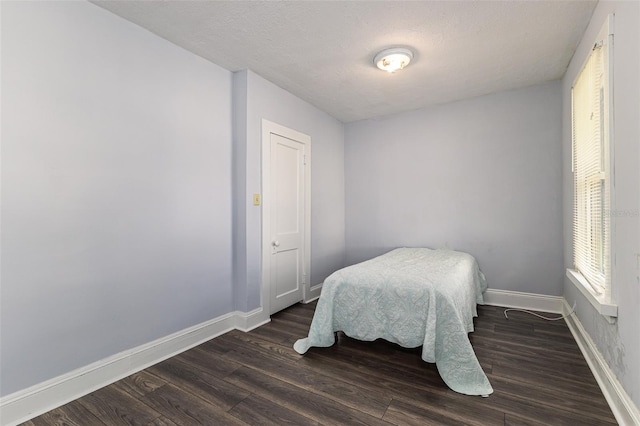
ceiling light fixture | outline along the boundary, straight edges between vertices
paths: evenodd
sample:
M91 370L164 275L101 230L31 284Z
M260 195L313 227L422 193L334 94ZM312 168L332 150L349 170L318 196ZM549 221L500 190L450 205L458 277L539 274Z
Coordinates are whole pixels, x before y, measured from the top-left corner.
M374 59L374 64L380 69L391 73L404 68L408 65L413 58L413 53L410 49L396 47L383 50L376 55Z

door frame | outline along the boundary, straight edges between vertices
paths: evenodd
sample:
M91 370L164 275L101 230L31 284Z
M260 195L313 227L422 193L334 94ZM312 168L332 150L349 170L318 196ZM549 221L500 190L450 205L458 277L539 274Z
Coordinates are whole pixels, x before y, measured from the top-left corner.
M266 314L270 317L271 265L272 250L271 245L271 205L272 201L270 192L271 174L271 134L275 134L305 144L305 160L306 166L304 170L304 218L303 245L302 249L303 271L302 298L305 302L310 291L310 267L311 191L311 140L310 136L262 118L262 128L261 155L262 159L261 184L262 197L261 208L262 218L261 222L262 232L261 244L262 258L261 306Z

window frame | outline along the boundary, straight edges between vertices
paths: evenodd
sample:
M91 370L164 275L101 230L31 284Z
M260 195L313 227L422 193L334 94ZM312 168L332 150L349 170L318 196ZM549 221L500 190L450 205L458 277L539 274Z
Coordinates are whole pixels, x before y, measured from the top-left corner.
M575 148L574 143L574 88L588 65L594 50L598 48L603 48L603 67L604 71L603 82L604 93L602 97L603 104L602 119L603 123L602 128L604 145L602 153L605 193L608 198L608 208L601 213L604 225L603 231L609 243L603 245L604 255L605 284L601 292L592 286L582 273L578 271L575 265L575 230L572 225L572 257L573 269L567 269L567 276L570 280L596 309L600 314L604 316L612 323L617 315L617 307L612 298L612 291L614 274L613 267L614 225L611 212L614 205L613 156L614 141L613 114L613 13L608 17L593 43L594 47L589 53L572 83L571 90L571 159L573 202L574 210L572 216L572 224L576 221L575 205L576 201L576 189L574 163Z

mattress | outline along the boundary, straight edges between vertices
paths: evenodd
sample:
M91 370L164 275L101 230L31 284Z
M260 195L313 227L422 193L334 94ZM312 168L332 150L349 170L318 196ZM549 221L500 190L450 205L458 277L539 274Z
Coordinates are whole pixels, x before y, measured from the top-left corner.
M483 293L488 287L475 259L469 254L453 250L420 248L398 248L376 258L338 270L325 280L308 335L294 344L294 349L303 355L311 347L329 347L335 343L335 331L341 331L355 339L371 341L381 338L408 348L422 347L422 360L435 364L444 382L454 391L469 395L490 395L493 390L476 357L467 334L473 331L473 318L477 316L476 304L483 304Z

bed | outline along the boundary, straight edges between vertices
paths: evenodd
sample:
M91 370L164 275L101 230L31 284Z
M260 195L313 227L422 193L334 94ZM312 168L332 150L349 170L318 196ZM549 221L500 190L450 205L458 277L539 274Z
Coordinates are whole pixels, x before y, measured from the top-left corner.
M443 249L433 250L425 248L398 248L378 257L337 271L325 280L308 335L294 344L294 350L303 355L310 347L329 347L335 343L335 332L340 331L355 339L371 341L381 338L407 348L422 347L422 360L435 363L442 378L449 388L462 394L488 396L493 390L476 357L467 334L473 330L473 318L477 316L476 304L483 304L483 293L488 287L475 259L467 253Z

